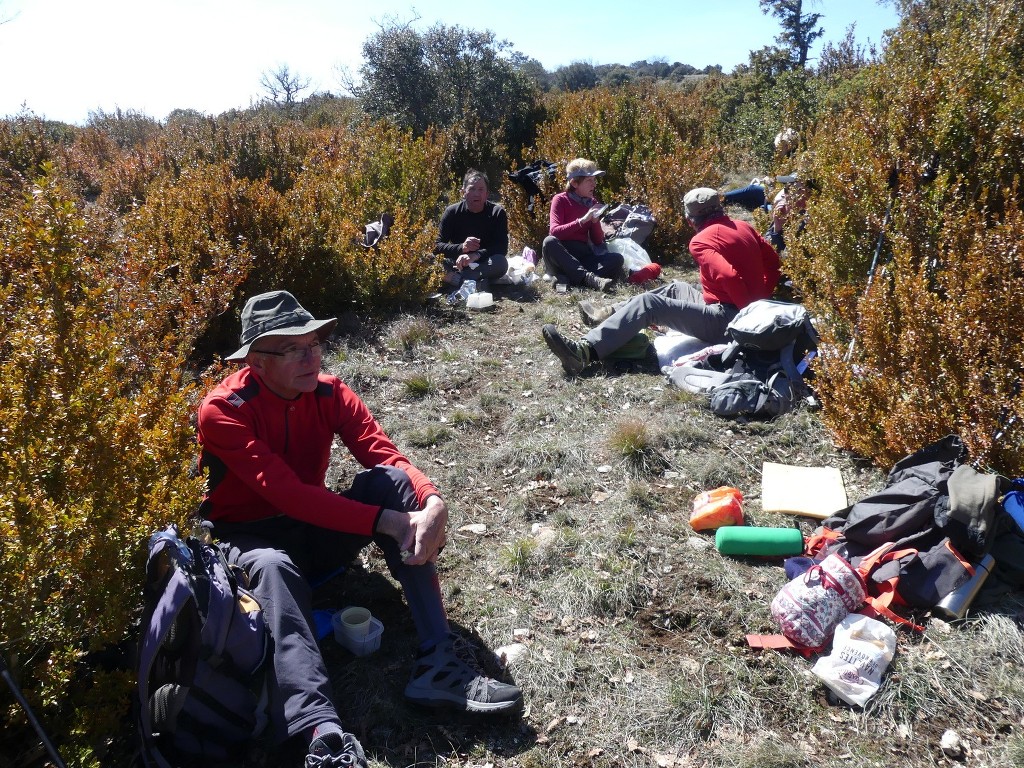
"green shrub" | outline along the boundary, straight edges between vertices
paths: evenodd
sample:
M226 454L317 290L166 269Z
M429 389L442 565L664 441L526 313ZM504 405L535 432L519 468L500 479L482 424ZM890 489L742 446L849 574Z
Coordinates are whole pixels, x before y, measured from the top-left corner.
M188 478L187 465L194 452L189 416L193 389L184 378L182 360L174 346L148 348L143 356L132 343L153 319L143 307L127 306L118 300L117 250L110 247L106 222L90 220L60 182L48 175L40 179L18 217L3 218L0 259L0 424L0 642L33 702L45 714L66 707L53 721L58 742L72 741L77 755L99 754L113 718L126 711L131 678L123 673L95 673L87 689L74 673L83 653L126 641L139 604L145 537L160 522L185 520L199 500L199 481Z
M17 208L20 203L21 195L35 178L43 174L45 166L58 164L64 147L70 140L70 130L58 124L48 123L32 114L23 112L15 117L0 121L0 211L10 206Z
M885 465L948 432L961 433L974 457L1003 471L1019 475L1024 468L1024 435L1011 429L998 444L992 439L1001 417L1024 417L1022 399L1015 391L1022 368L1015 297L1022 272L1020 244L1024 235L1019 181L1024 171L1024 144L1019 127L1024 117L1019 53L1024 47L1024 18L1020 1L963 0L944 4L908 4L908 14L880 63L863 73L846 111L824 114L803 160L808 173L820 181L821 191L812 198L807 230L793 242L790 263L822 323L828 348L819 377L828 422L842 442ZM865 293L867 273L879 242L881 266ZM848 362L843 358L852 341L854 353Z
M187 112L174 114L160 137L160 152L164 157L167 170L175 177L188 168L223 162L227 163L235 177L252 181L266 180L274 190L283 193L290 189L301 170L303 158L318 139L318 134L299 123L278 119L271 112L260 110L210 118Z

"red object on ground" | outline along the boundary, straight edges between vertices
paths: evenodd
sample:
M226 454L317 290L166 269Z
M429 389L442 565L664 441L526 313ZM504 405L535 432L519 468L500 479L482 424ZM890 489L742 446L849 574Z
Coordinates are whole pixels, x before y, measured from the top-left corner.
M689 521L692 529L696 531L716 529L720 527L732 525L743 525L744 519L741 505L743 497L741 492L733 487L723 486L700 494L693 500L693 510Z
M661 274L662 270L660 265L656 263L651 263L632 273L628 278L628 282L632 284L641 284L658 278Z

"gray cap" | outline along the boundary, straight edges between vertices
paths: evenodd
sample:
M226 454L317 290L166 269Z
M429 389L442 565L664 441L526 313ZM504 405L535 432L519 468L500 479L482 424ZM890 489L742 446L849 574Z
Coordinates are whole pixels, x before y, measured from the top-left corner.
M684 208L686 217L693 219L704 217L713 212L723 210L721 201L718 193L714 188L693 188L683 197Z
M606 171L596 168L592 170L584 169L580 169L572 171L567 174L567 179L594 177L602 176L606 174Z
M244 360L252 343L265 336L301 336L315 331L322 341L336 325L338 319L317 320L299 304L292 294L286 291L273 291L252 297L246 303L241 313L242 331L240 337L241 347L231 355L223 359L230 361Z

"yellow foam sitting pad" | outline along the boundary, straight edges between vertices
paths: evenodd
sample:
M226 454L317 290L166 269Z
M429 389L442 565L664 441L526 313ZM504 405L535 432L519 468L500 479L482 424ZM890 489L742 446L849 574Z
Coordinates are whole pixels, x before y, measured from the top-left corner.
M775 512L824 519L849 506L841 473L837 468L794 466L764 461L762 472L762 509L767 512Z

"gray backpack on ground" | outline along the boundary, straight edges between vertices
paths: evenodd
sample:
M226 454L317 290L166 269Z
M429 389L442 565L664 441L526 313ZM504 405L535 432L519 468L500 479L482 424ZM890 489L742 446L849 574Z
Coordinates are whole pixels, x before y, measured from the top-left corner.
M616 238L629 238L639 245L643 245L656 226L656 220L650 208L645 205L637 205L619 204L605 213L601 220L601 224L607 239Z
M669 374L670 383L685 390L708 397L708 407L714 414L726 417L760 417L771 418L794 409L810 394L803 377L809 363L816 353L817 335L803 306L770 300L755 301L739 312L727 328L733 340L721 354L709 356L698 363L673 367Z
M144 607L138 653L136 719L140 735L140 752L136 764L151 768L166 768L199 765L207 768L245 765L258 753L256 740L267 726L267 686L272 648L271 637L261 609L254 597L238 582L245 577L230 566L218 546L194 536L180 537L176 526L172 525L150 536Z

